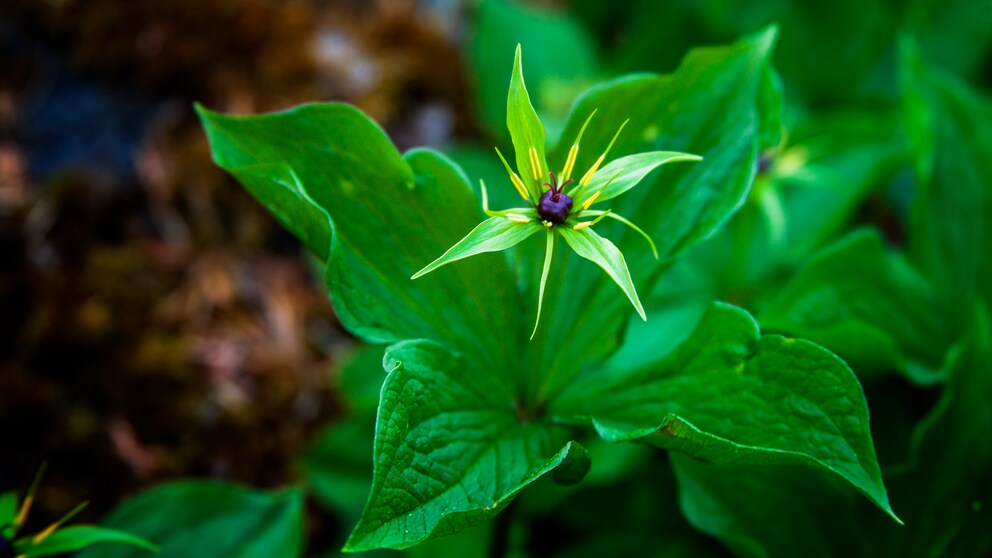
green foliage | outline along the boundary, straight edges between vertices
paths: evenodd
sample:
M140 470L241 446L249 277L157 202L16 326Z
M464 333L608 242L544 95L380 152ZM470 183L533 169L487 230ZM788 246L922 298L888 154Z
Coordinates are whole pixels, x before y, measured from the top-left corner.
M992 36L969 3L913 1L907 7L842 0L828 7L778 2L633 2L623 11L606 2L582 2L572 15L504 0L487 0L475 6L469 50L480 123L502 150L466 144L442 154L426 148L399 153L379 126L347 104L312 104L264 116L228 117L197 106L217 163L233 175L320 260L335 310L345 328L369 346L342 374L341 389L352 405L300 458L301 473L315 498L355 528L341 540L346 552L393 548L414 556L525 555L547 521L568 533L561 556L722 554L714 539L739 556L841 555L868 556L975 556L991 550L992 454L989 450L992 346L989 323L992 192L992 103L930 59L965 77L977 73ZM301 491L261 494L222 485L180 484L156 488L119 507L105 522L159 543L165 556L301 556ZM551 223L536 206L553 171L575 204L566 219ZM732 44L692 49L673 73L623 75L580 90L594 78L632 68L669 70L678 54L706 38L733 40ZM55 550L88 540L136 542L89 527L46 540ZM0 514L13 514L17 500L0 499Z
M595 366L617 349L628 313L602 276L578 260L589 259L607 272L644 316L634 285L651 287L680 254L713 234L747 198L760 151L779 141L781 96L768 60L776 32L768 31L730 46L695 50L674 74L627 77L594 87L577 101L564 133L576 142L546 148L544 130L526 92L519 48L513 69L506 111L519 175L503 160L518 193L533 203L542 193L551 160L564 164L563 182L574 169L590 168L573 192L577 203L615 198L615 207L627 216L598 224L617 244L591 231L590 222L538 223L533 207L491 212L484 187L481 207L491 218L476 227L479 211L464 177L454 164L434 152L419 149L400 157L379 129L356 111L343 105L312 105L261 117L227 117L200 109L217 162L238 177L242 169L269 166L294 179L295 200L316 206L309 214L328 220L330 233L326 277L336 310L349 330L369 342L390 342L376 420L371 495L344 549L403 548L472 527L501 511L525 488L548 474L560 482L575 483L590 469L590 454L573 439L589 425L610 443L636 440L721 463L799 464L835 474L891 514L868 431L866 404L856 379L840 360L812 343L761 334L745 310L715 305L691 337L670 355L656 353L618 368ZM304 463L321 498L342 510L349 506L331 492L351 486L347 478L319 470L320 451L340 456L354 433L342 428L314 448ZM547 323L529 343L524 318L535 290ZM551 265L556 234L573 249ZM549 231L543 252L527 239L545 226ZM628 120L621 134L598 124ZM278 203L262 190L254 193L266 206ZM661 163L691 159L695 164L660 168ZM512 254L466 257L513 247ZM589 210L596 224L612 213ZM635 221L645 228L618 228ZM607 153L617 159L601 168Z
M743 310L718 304L708 311L688 339L662 360L642 368L610 369L585 376L564 391L551 410L556 414L577 421L592 421L601 436L611 442L638 440L667 449L677 450L718 463L759 464L807 464L821 467L842 477L892 515L872 446L866 408L858 381L842 361L813 343L776 336L762 336L754 320Z
M918 383L932 383L939 380L936 372L950 343L947 324L941 322L939 300L933 287L898 254L888 250L877 233L872 231L860 231L817 253L761 315L761 322L766 329L789 332L829 347L862 373L862 378L893 369L901 370Z
M104 525L136 534L156 543L160 548L159 557L203 557L258 558L276 556L291 558L301 556L303 551L302 494L298 489L271 494L228 485L197 481L168 484L157 487L126 501L113 510L105 520ZM84 552L81 557L121 558L148 555L145 551L114 547Z

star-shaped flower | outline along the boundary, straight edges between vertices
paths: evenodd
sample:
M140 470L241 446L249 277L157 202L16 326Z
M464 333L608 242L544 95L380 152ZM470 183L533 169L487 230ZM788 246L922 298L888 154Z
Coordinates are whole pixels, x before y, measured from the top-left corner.
M656 258L657 251L652 240L644 231L622 216L609 210L593 210L591 206L618 196L633 188L652 170L668 162L702 160L698 155L667 151L646 152L623 157L602 165L627 122L622 124L605 150L576 183L571 177L579 151L581 139L596 111L589 115L572 144L561 172L556 175L548 166L545 154L545 130L531 103L524 83L521 66L521 50L518 44L508 95L507 122L514 147L518 172L514 172L504 156L496 150L508 173L510 181L528 206L496 211L489 209L487 187L481 184L484 211L489 217L438 258L412 276L416 279L446 264L478 254L508 249L542 230L546 232L546 249L539 290L537 317L531 339L539 326L544 293L553 258L556 240L559 235L580 256L600 266L625 293L642 319L646 317L622 253L612 242L593 231L592 227L604 218L614 219L630 227L647 240Z

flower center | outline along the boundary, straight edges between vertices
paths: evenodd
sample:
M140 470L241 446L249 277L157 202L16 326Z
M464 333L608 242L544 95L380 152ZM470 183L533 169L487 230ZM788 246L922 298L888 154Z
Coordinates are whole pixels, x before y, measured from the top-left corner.
M543 184L550 188L543 193L537 205L537 211L542 219L553 224L559 224L565 221L571 211L573 204L572 198L562 192L563 187L572 182L571 178L560 185L558 185L554 172L550 172L551 182Z

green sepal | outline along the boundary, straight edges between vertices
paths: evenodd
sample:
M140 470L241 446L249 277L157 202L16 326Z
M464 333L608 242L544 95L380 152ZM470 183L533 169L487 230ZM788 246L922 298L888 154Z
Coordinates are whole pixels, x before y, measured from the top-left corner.
M666 163L682 161L698 161L703 160L701 156L686 153L666 151L655 151L626 156L612 161L595 173L587 185L578 187L573 193L573 198L576 204L580 205L599 191L600 193L595 202L604 201L618 196L635 187L646 176L656 168Z
M410 279L417 279L449 263L483 253L501 251L516 245L544 228L535 219L525 223L510 221L506 217L498 216L489 218L481 223L438 258L413 275Z
M545 149L546 135L545 130L530 100L523 78L521 59L521 48L518 44L515 54L514 65L507 98L507 124L515 150L517 169L534 201L538 200L543 192L543 183L548 175L549 168L546 160ZM535 149L540 168L539 175L535 178L531 162L530 148Z
M539 284L537 313L534 326L530 338L532 340L536 333L539 325L544 296L544 292L551 267L555 245L556 236L553 230L549 228L547 230L545 259L543 264L542 273Z
M631 276L622 253L612 242L596 233L589 228L578 230L566 227L557 227L560 233L568 245L581 257L594 263L603 269L624 292L642 319L646 321L646 315L633 283Z

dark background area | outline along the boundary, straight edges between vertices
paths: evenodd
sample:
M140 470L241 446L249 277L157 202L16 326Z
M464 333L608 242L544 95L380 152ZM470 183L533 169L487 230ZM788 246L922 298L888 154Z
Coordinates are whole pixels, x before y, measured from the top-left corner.
M247 114L281 109L306 101L339 100L356 104L384 126L401 148L438 143L455 134L473 136L458 45L464 18L459 5L418 6L415 2L208 0L74 0L55 2L14 0L0 7L0 419L4 436L0 491L25 488L42 462L50 464L31 523L43 525L82 500L92 502L80 519L94 522L125 495L166 479L191 476L231 480L261 487L281 486L293 479L293 459L316 430L341 412L329 374L354 343L334 319L327 296L296 242L246 192L211 163L206 140L191 107L195 100L220 111Z

